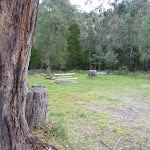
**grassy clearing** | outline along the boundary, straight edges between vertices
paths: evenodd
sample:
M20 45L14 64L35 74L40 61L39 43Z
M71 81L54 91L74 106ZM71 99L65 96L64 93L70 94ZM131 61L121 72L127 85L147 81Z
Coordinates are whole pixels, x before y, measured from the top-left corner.
M76 74L79 83L73 84L56 85L52 83L48 80L45 80L47 74L35 74L33 75L29 75L28 78L30 85L36 85L40 84L45 85L49 92L49 109L50 125L44 126L33 132L42 138L46 141L60 149L77 150L107 150L107 146L99 142L102 140L106 143L113 148L117 142L120 137L121 139L115 149L145 150L150 148L150 93L150 79L135 77L137 76L123 76L109 75L107 80L104 76L99 76L97 79L93 78L88 78L86 74Z

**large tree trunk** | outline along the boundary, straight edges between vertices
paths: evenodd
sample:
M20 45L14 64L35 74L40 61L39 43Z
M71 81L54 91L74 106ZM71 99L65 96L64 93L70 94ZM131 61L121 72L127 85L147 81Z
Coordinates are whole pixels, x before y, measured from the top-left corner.
M26 86L25 84L26 82L28 66L30 55L30 50L32 45L33 35L35 27L37 13L38 7L38 0L0 0L0 150L33 150L38 149L37 143L37 139L32 136L29 132L27 123L25 117Z

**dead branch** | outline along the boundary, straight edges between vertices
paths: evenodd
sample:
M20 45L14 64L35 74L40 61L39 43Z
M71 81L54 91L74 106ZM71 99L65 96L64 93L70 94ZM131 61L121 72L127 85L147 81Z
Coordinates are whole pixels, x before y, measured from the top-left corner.
M100 142L110 149L111 150L113 150L110 146L101 139L100 138Z
M115 145L113 149L114 150L115 150L115 149L122 138L122 136L121 136Z

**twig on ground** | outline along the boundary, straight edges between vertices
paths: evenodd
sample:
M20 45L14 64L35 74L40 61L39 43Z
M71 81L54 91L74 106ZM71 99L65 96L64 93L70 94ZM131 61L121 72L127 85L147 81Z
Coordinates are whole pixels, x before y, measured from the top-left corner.
M121 136L115 145L113 149L114 150L115 150L115 149L122 138L122 136Z
M101 139L100 138L100 142L106 146L111 150L113 150L110 146Z

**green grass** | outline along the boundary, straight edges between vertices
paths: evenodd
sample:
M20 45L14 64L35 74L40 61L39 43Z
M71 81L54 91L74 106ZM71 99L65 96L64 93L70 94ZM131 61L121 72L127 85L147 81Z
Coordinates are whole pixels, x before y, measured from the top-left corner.
M123 76L109 75L107 80L104 75L97 78L88 78L87 74L76 74L79 83L73 84L54 85L50 80L45 80L47 74L36 74L28 76L28 82L32 85L45 85L49 92L49 110L50 124L35 131L34 133L42 138L47 142L54 145L60 149L77 150L107 150L106 146L99 141L102 140L113 148L119 138L122 137L121 141L118 143L117 148L128 149L148 149L147 142L150 142L150 136L149 138L150 128L150 124L148 124L150 120L148 112L150 112L149 108L150 104L150 87L144 87L143 84L150 84L150 79L135 77L137 76ZM148 122L146 124L143 122Z

